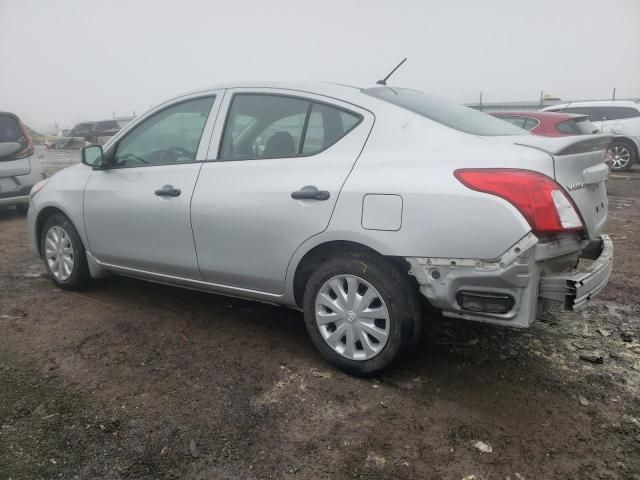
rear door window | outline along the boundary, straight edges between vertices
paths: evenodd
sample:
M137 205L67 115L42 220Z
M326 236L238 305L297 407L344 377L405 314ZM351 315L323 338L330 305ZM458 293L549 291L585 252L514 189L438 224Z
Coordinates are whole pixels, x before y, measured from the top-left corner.
M361 121L361 117L351 112L308 99L283 95L247 93L234 94L226 121L219 156L221 160L244 160L295 157L312 155L325 149L337 142Z
M321 151L336 142L359 123L360 117L351 113L323 104L314 103L310 115L304 141L303 150L303 154L312 154Z

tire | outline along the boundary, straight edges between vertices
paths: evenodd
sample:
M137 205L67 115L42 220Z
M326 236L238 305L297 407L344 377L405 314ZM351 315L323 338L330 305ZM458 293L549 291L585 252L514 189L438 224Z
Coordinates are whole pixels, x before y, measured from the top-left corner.
M311 339L324 358L340 370L359 376L371 376L387 369L415 348L421 331L421 319L418 292L408 275L404 274L385 259L368 253L346 253L331 258L323 263L310 277L305 288L303 303L305 323ZM370 303L358 308L344 308L342 313L336 302L344 307L349 305L348 294L350 285L360 298ZM377 315L383 316L386 310L387 319L378 318L371 320ZM328 298L333 299L332 308L327 307ZM378 332L387 331L386 337ZM376 329L371 331L371 321ZM339 300L337 290L341 290ZM371 301L376 296L381 298ZM343 337L336 341L343 332ZM334 318L336 322L327 321ZM375 337L367 333L373 332Z
M628 171L637 160L637 156L634 148L629 142L622 140L614 140L609 146L608 151L611 157L612 162L610 166L610 170L615 171Z
M46 219L42 230L40 240L40 247L47 272L52 281L59 287L66 290L80 290L86 288L90 283L91 278L89 272L85 248L76 229L68 218L62 214L55 214ZM69 253L64 253L65 258L71 258L71 267L67 269L63 264L62 270L58 268L64 251ZM54 231L61 242L48 242L48 236L51 232L52 240ZM57 253L58 263L54 262L53 253L50 257L49 252ZM70 263L62 261L67 267Z

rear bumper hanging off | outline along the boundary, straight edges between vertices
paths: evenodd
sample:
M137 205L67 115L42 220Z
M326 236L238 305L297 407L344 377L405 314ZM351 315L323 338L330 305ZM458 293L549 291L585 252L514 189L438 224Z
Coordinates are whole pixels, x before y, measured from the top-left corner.
M590 259L594 262L585 269L566 273L549 274L541 277L539 296L544 299L562 302L566 310L578 310L584 307L592 297L601 291L607 284L613 268L613 244L609 236L604 235L591 241L582 252L580 258Z
M536 320L542 301L550 300L563 303L566 310L576 310L585 306L591 298L605 287L611 274L613 262L613 245L609 237L604 235L587 243L576 236L569 236L550 242L539 243L538 239L530 233L510 248L498 259L490 261L474 259L432 258L405 257L411 267L409 274L415 277L421 293L446 316L521 328L528 327ZM581 258L594 261L587 267L580 269L576 266ZM502 308L505 312L497 309L496 305L501 302Z

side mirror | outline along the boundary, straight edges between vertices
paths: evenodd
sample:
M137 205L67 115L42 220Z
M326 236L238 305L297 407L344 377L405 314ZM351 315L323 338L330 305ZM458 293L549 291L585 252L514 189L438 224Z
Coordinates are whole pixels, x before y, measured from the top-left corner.
M9 160L14 155L20 151L24 147L18 142L0 142L0 160Z
M83 148L81 152L82 152L82 163L95 169L102 169L106 167L102 146L98 145L90 145Z

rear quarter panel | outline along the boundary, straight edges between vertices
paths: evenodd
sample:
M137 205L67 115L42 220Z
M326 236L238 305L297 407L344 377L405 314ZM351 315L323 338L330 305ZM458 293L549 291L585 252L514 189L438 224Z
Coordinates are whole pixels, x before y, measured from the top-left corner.
M550 156L542 152L517 146L510 142L495 142L454 130L408 112L398 109L383 115L376 115L376 123L362 154L344 185L327 229L306 242L296 253L292 262L292 269L304 254L316 245L333 240L348 240L366 245L384 255L401 256L488 259L495 259L529 232L530 227L522 215L510 204L501 198L468 189L454 177L453 172L459 168L519 168L540 171L553 177L553 164ZM402 196L402 226L396 231L366 230L361 225L363 199L366 194L389 194Z

